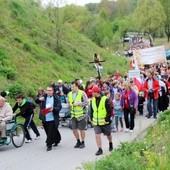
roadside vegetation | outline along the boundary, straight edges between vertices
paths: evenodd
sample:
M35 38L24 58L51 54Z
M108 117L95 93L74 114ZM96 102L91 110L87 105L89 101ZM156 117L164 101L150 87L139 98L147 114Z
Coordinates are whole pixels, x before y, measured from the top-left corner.
M145 137L129 143L123 143L109 155L93 163L87 163L84 165L84 169L87 170L166 170L170 169L170 139L170 110L168 110L163 113L162 112L160 116L157 123L149 128Z

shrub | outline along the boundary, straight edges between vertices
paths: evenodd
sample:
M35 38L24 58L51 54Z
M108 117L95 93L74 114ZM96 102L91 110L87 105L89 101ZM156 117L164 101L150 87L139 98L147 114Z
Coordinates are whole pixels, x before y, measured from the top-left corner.
M11 80L15 80L16 72L14 69L10 68L8 69L7 70L6 75L7 79Z
M19 43L22 43L22 41L19 37L16 37L13 39Z
M10 80L14 80L16 75L16 71L12 68L8 67L1 67L0 72L2 75L6 76L6 78Z
M23 48L25 51L31 51L31 47L29 43L24 43Z
M7 88L9 92L9 96L12 98L15 98L18 94L22 94L25 95L25 91L22 85L17 83L15 84L9 85Z

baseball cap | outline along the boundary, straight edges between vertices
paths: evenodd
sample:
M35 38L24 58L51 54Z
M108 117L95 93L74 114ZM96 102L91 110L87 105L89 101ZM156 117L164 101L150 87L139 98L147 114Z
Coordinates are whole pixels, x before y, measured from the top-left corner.
M60 79L59 78L58 83L62 83L64 82Z
M93 92L95 92L99 93L100 92L100 88L97 86L92 86L94 87L90 90Z

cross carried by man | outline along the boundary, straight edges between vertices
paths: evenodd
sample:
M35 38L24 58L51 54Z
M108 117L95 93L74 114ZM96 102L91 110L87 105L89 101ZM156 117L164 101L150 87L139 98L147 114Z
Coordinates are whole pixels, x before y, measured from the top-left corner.
M102 69L103 71L103 65L102 67L101 62L105 62L105 60L100 60L98 55L97 54L96 52L94 55L93 62L89 62L89 64L94 63L94 65L97 71L99 79L100 80L102 76L101 73Z

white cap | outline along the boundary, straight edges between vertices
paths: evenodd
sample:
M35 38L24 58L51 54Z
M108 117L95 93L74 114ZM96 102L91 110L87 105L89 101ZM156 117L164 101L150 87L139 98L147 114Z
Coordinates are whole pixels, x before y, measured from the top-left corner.
M64 82L60 79L59 78L58 83L62 83Z

